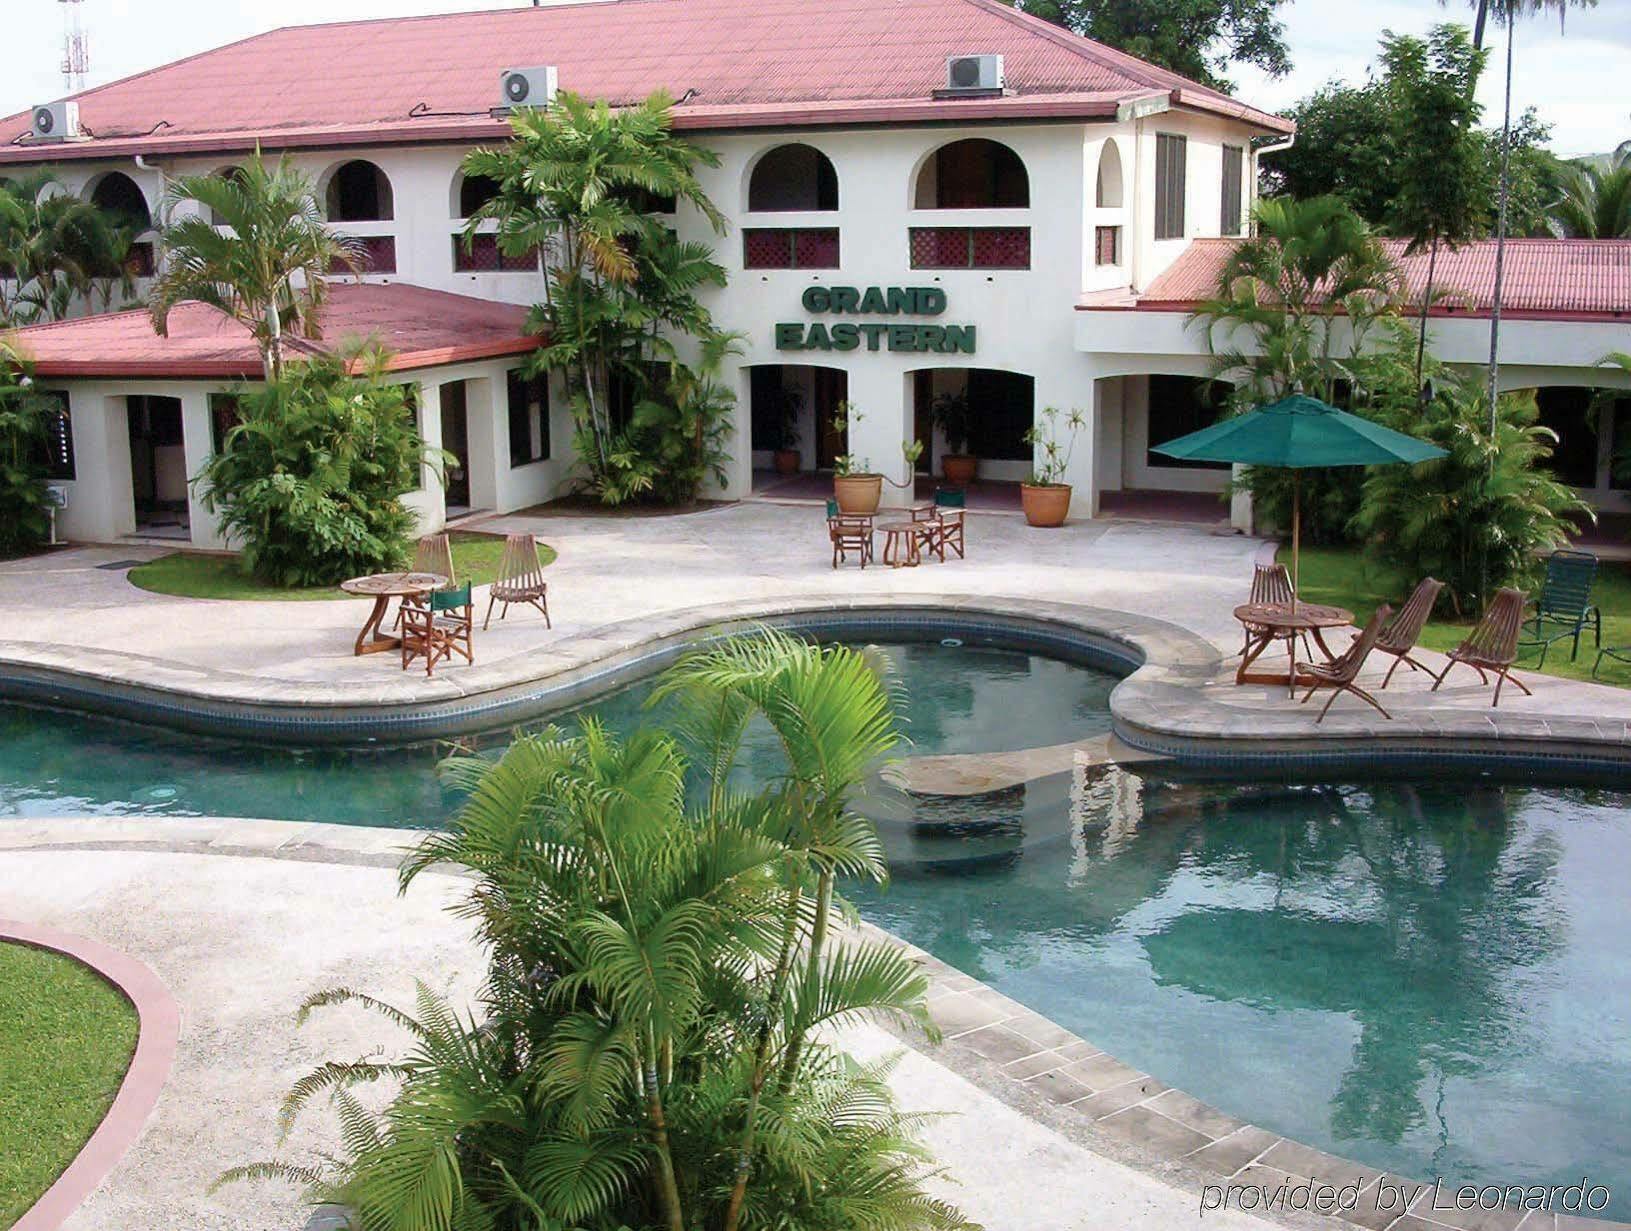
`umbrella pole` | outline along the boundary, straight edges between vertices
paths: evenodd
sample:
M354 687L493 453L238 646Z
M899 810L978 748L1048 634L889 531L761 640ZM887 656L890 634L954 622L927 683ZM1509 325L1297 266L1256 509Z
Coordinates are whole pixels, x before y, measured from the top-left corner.
M1300 476L1298 470L1293 468L1293 555L1292 586L1293 590L1292 611L1296 613L1300 592Z

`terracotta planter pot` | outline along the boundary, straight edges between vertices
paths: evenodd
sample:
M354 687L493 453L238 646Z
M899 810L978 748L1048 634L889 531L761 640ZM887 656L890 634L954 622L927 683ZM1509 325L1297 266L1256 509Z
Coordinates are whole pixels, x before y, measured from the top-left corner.
M870 515L875 514L880 504L883 476L879 474L853 474L834 477L834 494L841 512L848 514Z
M1028 524L1035 527L1055 528L1064 524L1068 515L1072 491L1072 486L1066 484L1052 485L1036 485L1025 483L1021 485L1022 506Z
M965 487L975 480L979 460L974 455L958 454L949 454L942 457L942 469L944 477L949 484L958 487Z
M800 467L801 455L797 449L779 449L774 452L773 459L774 468L777 473L784 475L791 475L797 473Z

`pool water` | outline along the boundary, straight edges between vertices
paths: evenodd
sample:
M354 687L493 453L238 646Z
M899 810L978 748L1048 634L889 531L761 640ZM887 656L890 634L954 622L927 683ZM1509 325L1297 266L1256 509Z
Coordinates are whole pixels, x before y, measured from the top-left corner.
M1244 1119L1335 1153L1411 1177L1494 1183L1604 1183L1613 1195L1606 1215L1631 1220L1631 959L1631 796L1603 790L1521 787L1482 781L1285 785L1164 781L1103 767L974 798L905 797L876 784L863 806L879 823L895 878L885 890L851 889L864 915L1167 1082ZM433 774L448 745L373 751L284 749L223 744L100 720L0 706L0 815L218 815L389 825L437 824L458 805ZM1106 732L1111 674L987 645L891 644L875 648L891 662L913 754L1013 750ZM584 709L623 730L647 716L648 683L621 688ZM751 732L745 763L753 777L775 773L776 753L768 731Z

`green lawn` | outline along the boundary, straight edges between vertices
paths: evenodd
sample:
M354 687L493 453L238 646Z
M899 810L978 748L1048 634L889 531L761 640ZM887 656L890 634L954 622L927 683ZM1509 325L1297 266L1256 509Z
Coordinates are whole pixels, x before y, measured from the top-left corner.
M179 551L132 568L127 576L132 584L149 591L180 597L245 600L329 600L345 597L335 586L284 588L270 586L242 572L238 556ZM502 536L469 532L452 532L451 539L455 568L461 583L467 580L479 585L490 583L497 576L505 540ZM540 557L547 566L557 555L550 546L539 544Z
M1301 554L1301 596L1312 602L1335 604L1352 610L1361 625L1383 600L1397 607L1407 596L1416 579L1406 579L1380 567L1355 550L1305 548ZM1599 571L1592 597L1603 613L1603 645L1609 646L1631 645L1631 573L1623 563L1605 561ZM1555 642L1547 654L1544 673L1589 681L1596 652L1589 630L1582 638L1578 660L1569 661L1569 642ZM1441 618L1428 623L1421 641L1427 648L1443 651L1457 646L1469 630L1473 621L1457 622ZM1631 665L1605 658L1598 681L1631 688ZM1539 650L1525 649L1518 665L1533 670ZM1290 567L1290 548L1282 548L1278 558Z
M61 954L13 943L0 943L0 1098L0 1228L10 1227L66 1168L104 1116L128 1067L137 1036L137 1015L127 1000L96 973Z

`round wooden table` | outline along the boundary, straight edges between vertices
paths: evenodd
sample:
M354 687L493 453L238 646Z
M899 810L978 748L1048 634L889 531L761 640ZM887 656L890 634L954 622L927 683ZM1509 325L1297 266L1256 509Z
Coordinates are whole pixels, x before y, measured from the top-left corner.
M1236 684L1251 683L1283 684L1294 694L1297 674L1296 645L1299 634L1308 633L1329 660L1335 657L1323 639L1323 629L1352 626L1353 613L1340 607L1299 602L1295 604L1283 603L1249 603L1236 607L1233 614L1246 628L1249 640L1236 675ZM1288 646L1288 669L1284 674L1269 672L1252 672L1249 667L1277 639L1285 639Z
M392 599L430 592L447 584L448 578L434 573L390 572L349 579L341 583L340 587L345 593L374 597L374 605L354 643L354 654L358 656L400 648L402 638L379 631Z
M882 560L891 567L915 567L921 563L920 546L926 544L932 548L933 522L910 520L881 523L876 529L886 535Z

